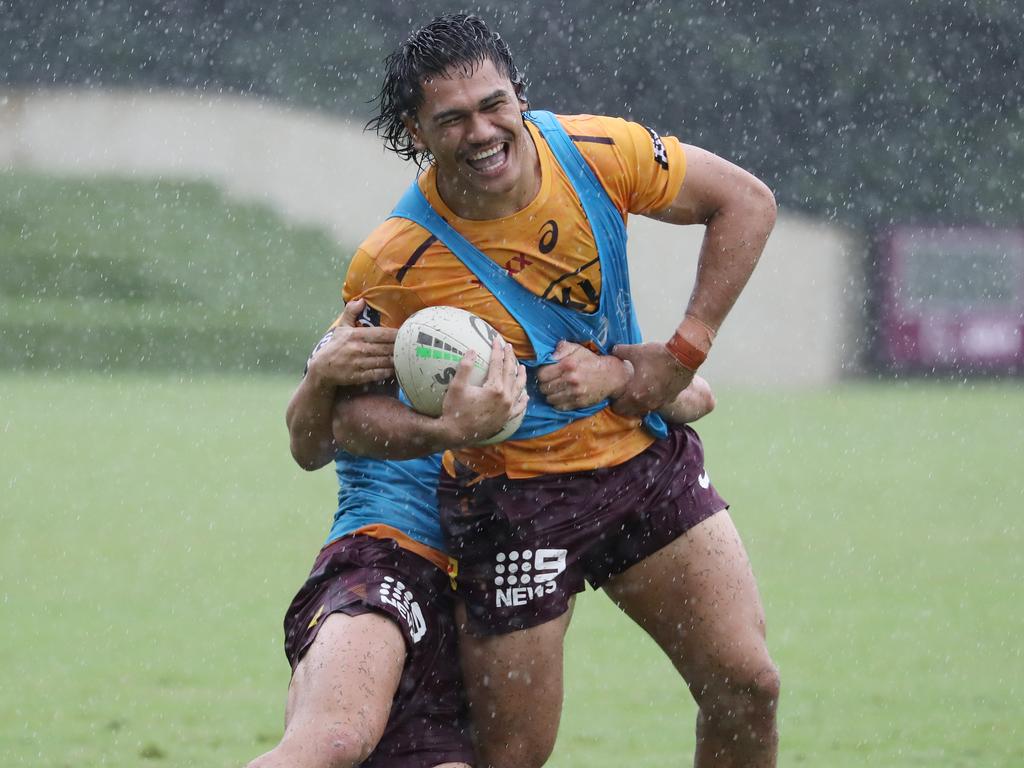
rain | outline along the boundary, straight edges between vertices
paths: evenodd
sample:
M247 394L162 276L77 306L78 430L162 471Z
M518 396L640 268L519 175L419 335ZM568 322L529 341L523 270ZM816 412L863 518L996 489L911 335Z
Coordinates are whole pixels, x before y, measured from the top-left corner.
M727 586L700 594L701 562L651 546L629 519L596 536L612 581L576 594L564 641L564 679L556 685L539 644L532 660L495 668L529 701L523 734L551 734L535 764L566 766L717 764L706 722L737 723L764 683L778 734L778 765L1023 765L1024 595L1024 386L1024 14L1012 0L809 2L629 0L463 5L506 41L523 75L530 110L620 118L640 126L631 152L676 163L690 144L738 166L769 189L779 212L758 264L712 341L691 394L699 413L671 496L684 512L703 491L725 506L743 544L715 528L706 551L733 553ZM382 4L166 0L0 0L0 624L0 653L9 674L0 696L0 765L244 765L282 742L290 669L281 620L325 544L354 537L392 543L360 505L376 483L413 519L423 498L403 490L415 473L394 459L428 460L407 427L376 426L373 401L344 390L355 407L319 418L327 442L300 458L292 399L321 369L312 362L324 345L345 355L346 332L331 328L350 294L356 252L369 249L419 169L388 150L368 124L378 113L387 57L432 17L455 9L402 0ZM670 476L661 457L632 484L578 497L564 476L635 461L635 424L592 437L592 454L562 466L591 445L583 431L539 449L459 444L445 466L487 476L486 461L522 462L524 478L469 492L466 510L513 509L508 545L488 555L500 609L539 605L573 572L573 550L523 538L562 505L569 534L582 536L619 491L636 508ZM691 305L705 230L629 213L629 285L615 307L635 311L645 343L672 340ZM389 671L404 672L394 711L400 714L419 639L447 626L455 659L452 595L423 597L392 579L368 615L404 632L405 644L379 627L343 687L370 701ZM732 604L753 593L746 621L766 629L768 657L738 700L701 668L702 606ZM447 560L454 537L398 527L436 557L422 582L470 585L472 552ZM569 237L570 227L543 216L532 222L539 250L495 258L501 272L518 281ZM599 294L570 255L551 303L579 309ZM435 269L440 244L421 235L382 283ZM376 766L401 740L385 709L386 731L339 764ZM480 700L459 726L475 721L477 766L512 758L487 745ZM455 340L434 342L439 381L447 388L463 351ZM598 165L615 139L575 137L582 155ZM463 655L498 663L463 621ZM363 324L400 323L370 297ZM435 674L447 693L461 693L454 662ZM643 583L666 602L643 619ZM641 173L616 146L617 172L630 181ZM328 618L311 604L298 622L306 632ZM596 381L572 376L559 380L580 396ZM534 341L491 319L513 347ZM456 297L477 313L478 280ZM668 579L641 569L656 549ZM308 656L325 675L339 657ZM564 691L561 716L544 697ZM366 347L361 367L391 343ZM530 379L530 408L546 397ZM481 527L469 542L500 536Z

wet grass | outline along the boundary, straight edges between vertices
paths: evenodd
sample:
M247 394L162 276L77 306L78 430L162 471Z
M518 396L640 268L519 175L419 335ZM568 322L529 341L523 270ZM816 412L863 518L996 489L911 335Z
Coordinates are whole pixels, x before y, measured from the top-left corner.
M340 304L339 286L348 255L319 230L289 225L269 208L230 201L212 184L163 180L75 179L5 172L0 177L0 369L185 370L294 370L301 367L316 330L333 320L330 308ZM329 314L309 316L310 307Z
M0 656L5 678L0 690L0 764L7 766L237 766L275 742L280 733L287 673L281 645L281 615L327 531L334 491L331 473L302 474L289 460L282 412L294 378L53 375L0 376ZM1024 527L1019 520L1024 507L1024 386L989 382L983 385L858 385L814 395L720 394L718 410L702 425L711 476L729 501L754 563L768 612L771 649L783 673L782 765L1013 766L1024 764ZM693 707L675 674L650 643L599 594L581 597L569 636L566 710L554 767L687 764L692 753Z

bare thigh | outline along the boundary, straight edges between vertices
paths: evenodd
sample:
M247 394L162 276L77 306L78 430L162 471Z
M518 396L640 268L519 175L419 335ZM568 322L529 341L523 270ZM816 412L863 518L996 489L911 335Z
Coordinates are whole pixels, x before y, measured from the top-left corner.
M277 751L292 765L330 765L365 759L380 739L386 726L405 663L406 647L401 631L391 619L375 613L352 616L336 613L328 616L312 644L295 669L289 688L285 732Z
M767 669L773 669L765 643L765 617L750 563L738 533L727 511L723 510L708 518L668 545L607 582L604 588L611 598L660 645L686 681L696 699L701 702L704 692L740 678L753 679Z
M477 636L466 633L460 634L460 655L481 768L526 768L543 765L553 749L560 719L563 695L563 645L572 612L572 607L563 615L542 625L501 635ZM459 627L465 627L465 607L460 603L455 611Z

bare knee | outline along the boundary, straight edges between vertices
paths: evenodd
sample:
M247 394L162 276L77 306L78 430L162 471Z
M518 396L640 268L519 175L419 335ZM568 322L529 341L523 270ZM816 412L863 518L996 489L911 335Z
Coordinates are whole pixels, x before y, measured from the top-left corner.
M277 747L249 764L248 768L326 768L351 768L363 762L370 754L376 745L376 741L351 731L332 728L326 728L319 732L293 733L286 733Z
M710 681L697 695L702 718L710 724L716 724L730 729L742 723L757 730L760 726L774 726L775 715L781 689L781 679L777 668L769 661L764 665L744 670L736 670L718 675L716 680Z
M520 722L520 726L513 729L478 727L482 724L477 721L476 736L476 744L480 768L541 768L550 757L553 751L557 734L557 724L559 719L557 715L542 722L535 719L530 723ZM553 720L554 728L550 727Z
M344 731L325 734L320 747L324 760L322 764L323 768L350 768L363 762L371 753L376 745L376 740L350 731Z
M752 713L761 717L774 719L781 690L781 679L779 671L773 663L769 663L769 665L763 668L748 682L743 686Z
M528 742L521 740L517 740L504 745L495 745L489 749L485 746L481 746L478 751L480 756L480 768L540 768L547 762L553 750L554 744L553 739L550 743L538 742Z

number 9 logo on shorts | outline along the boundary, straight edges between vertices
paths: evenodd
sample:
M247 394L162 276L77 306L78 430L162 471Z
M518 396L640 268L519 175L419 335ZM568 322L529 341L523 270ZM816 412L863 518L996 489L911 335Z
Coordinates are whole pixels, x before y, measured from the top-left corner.
M539 549L535 551L527 549L520 551L501 552L496 554L494 568L494 586L496 590L496 604L500 607L504 605L519 606L544 594L549 594L555 590L555 580L565 569L566 549Z

